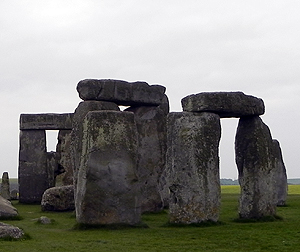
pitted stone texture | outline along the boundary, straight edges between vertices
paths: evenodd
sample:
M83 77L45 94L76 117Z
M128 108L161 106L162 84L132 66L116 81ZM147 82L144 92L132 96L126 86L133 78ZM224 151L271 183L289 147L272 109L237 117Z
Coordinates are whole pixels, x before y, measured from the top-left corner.
M73 210L75 209L74 196L74 186L72 185L67 185L69 186L53 187L48 189L44 192L41 203L41 207L42 211L68 211Z
M3 172L1 186L1 196L5 199L10 200L10 186L8 172Z
M165 87L158 85L150 85L145 82L132 82L132 83L120 80L104 79L97 80L95 79L87 79L79 82L77 86L77 90L81 99L85 100L89 100L110 101L115 103L119 105L129 106L140 105L157 105L161 104L164 97Z
M74 171L78 170L80 163L80 156L82 151L82 147L83 127L83 122L85 117L87 113L91 111L106 110L111 110L118 111L120 110L118 106L114 103L110 102L96 101L87 101L79 103L79 104L74 113L73 122L73 129L71 133L71 147L72 155L74 159L72 164L73 168Z
M17 189L13 189L12 191L11 189L10 195L10 199L13 200L18 200L19 198L19 191Z
M48 180L47 178L48 184L48 188L55 186L55 179L56 175L60 173L61 172L58 168L57 155L57 153L53 151L49 152L47 152L47 166Z
M133 113L129 112L103 111L94 111L88 113L85 118L83 125L83 138L81 162L78 174L78 179L75 204L76 206L76 216L78 223L94 225L125 224L130 225L139 224L141 215L140 196L140 187L137 175L137 130Z
M79 104L74 113L73 122L73 129L71 133L71 163L73 170L74 181L75 189L76 191L77 181L77 176L81 160L82 149L83 129L83 122L85 117L87 113L91 111L107 110L120 111L119 107L114 103L110 102L96 101L84 101Z
M23 237L24 236L24 232L19 228L12 225L7 224L0 222L0 238L6 238L11 237L9 238L19 239Z
M220 122L220 117L212 113L198 113L178 112L168 114L168 139L167 162L167 169L168 183L170 191L170 200L169 204L170 218L170 223L181 223L185 224L198 223L209 221L217 221L219 216L220 198L220 189L219 162L218 151L221 131Z
M37 223L44 224L42 225L47 225L52 223L51 219L49 219L49 218L45 216L41 216L41 217L37 219Z
M1 219L9 218L14 217L18 215L18 212L16 208L12 206L11 202L8 200L7 200L0 196L0 215Z
M142 193L142 212L157 212L163 210L163 202L161 194L161 188L159 187L159 183L162 172L165 170L165 166L167 133L166 123L168 111L168 99L166 98L165 104L158 106L151 106L131 107L125 111L129 111L134 112L137 126L138 136L138 154L137 173L138 175Z
M42 195L47 188L49 188L46 147L46 135L44 130L22 130L20 134L19 167L18 173L19 185L19 201L22 203L40 203Z
M193 112L210 112L218 114L221 118L234 117L238 117L254 115L260 115L264 114L265 110L264 103L262 99L253 96L247 95L241 92L202 92L204 93L194 94L190 95L182 99L181 103L184 111Z
M275 168L276 174L275 173L276 182L275 180L277 192L277 203L276 201L277 206L282 206L286 205L286 201L288 192L288 187L286 170L282 155L282 153L279 142L278 141L274 139L273 141L274 147L274 152L275 164L276 170Z
M73 185L73 172L71 158L72 160L71 151L71 130L60 130L58 134L58 140L57 144L56 149L58 164L58 170L63 172L61 174L57 174L56 177L56 186L71 185Z
M274 216L276 213L276 199L277 193L275 181L276 172L274 155L273 154L273 143L270 131L267 125L265 125L259 116L255 116L251 117L244 117L239 120L235 142L236 162L239 174L239 182L241 189L239 212L240 218L249 219L259 219L266 216Z
M21 114L20 117L20 130L51 130L68 129L72 129L72 122L73 114L68 113L62 114L56 114L52 113L48 114L44 114Z

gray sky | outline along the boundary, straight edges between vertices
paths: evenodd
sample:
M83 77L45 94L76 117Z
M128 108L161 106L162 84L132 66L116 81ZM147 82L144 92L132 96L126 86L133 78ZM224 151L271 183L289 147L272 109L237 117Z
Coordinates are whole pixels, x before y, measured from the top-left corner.
M300 0L254 0L250 1L232 0L212 0L208 1L190 0L181 1L161 0L144 1L140 0L74 0L70 1L58 0L45 1L31 0L22 1L10 0L0 0L0 65L1 139L0 148L1 172L8 171L11 177L17 177L18 163L19 117L21 113L73 112L80 100L76 91L76 86L79 80L89 78L110 78L131 81L141 80L153 84L160 84L166 86L172 111L181 111L181 99L190 94L206 91L239 91L262 98L265 102L266 110L263 120L270 127L273 137L280 141L289 178L300 177L299 132L300 120L298 116L300 88ZM238 178L234 160L233 142L237 123L237 119L222 119L223 135L220 149L221 165L221 178ZM48 140L54 146L55 135Z

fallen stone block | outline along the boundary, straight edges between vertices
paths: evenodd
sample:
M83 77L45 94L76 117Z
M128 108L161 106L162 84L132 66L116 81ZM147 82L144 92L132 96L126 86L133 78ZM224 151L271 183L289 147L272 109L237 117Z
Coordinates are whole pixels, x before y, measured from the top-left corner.
M18 212L16 208L12 206L11 202L8 200L7 200L0 196L0 218L3 219L10 219L10 218L18 216Z
M42 197L41 206L42 211L70 211L75 209L74 196L74 187L73 185L69 185L67 186L53 187L46 190L43 195Z
M7 224L0 222L0 238L8 238L19 239L23 237L24 236L24 232L20 228Z

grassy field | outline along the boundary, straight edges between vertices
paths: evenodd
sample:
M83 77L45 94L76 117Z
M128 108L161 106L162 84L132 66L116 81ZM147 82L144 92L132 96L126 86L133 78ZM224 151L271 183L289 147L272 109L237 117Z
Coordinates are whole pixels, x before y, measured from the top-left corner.
M40 207L36 205L24 205L14 202L23 220L5 221L4 222L18 226L31 236L31 239L20 241L0 241L0 251L12 252L59 251L134 251L212 251L216 252L235 251L243 252L269 251L275 252L292 251L300 251L300 186L294 185L289 186L288 206L278 208L278 214L283 220L271 222L239 223L233 221L237 216L239 186L222 186L222 204L220 218L221 225L202 227L169 227L165 225L169 219L166 211L158 214L143 214L143 222L147 224L150 228L140 228L111 230L107 229L89 230L74 230L75 220L74 214L70 212L56 213L49 212L45 213L40 211ZM35 219L41 216L46 216L56 221L52 224L48 225L37 224Z

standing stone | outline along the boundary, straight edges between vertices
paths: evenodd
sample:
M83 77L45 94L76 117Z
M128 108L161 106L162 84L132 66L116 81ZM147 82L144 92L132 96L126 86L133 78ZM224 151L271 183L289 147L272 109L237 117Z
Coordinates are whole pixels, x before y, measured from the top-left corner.
M78 180L75 199L76 215L78 223L93 225L122 224L134 225L139 223L141 215L140 196L140 187L136 172L137 160L137 131L133 113L128 112L106 111L94 111L88 113L85 118L83 125L83 136L81 162L78 174Z
M18 175L19 181L19 201L22 203L40 203L42 196L43 192L49 187L48 179L47 164L46 141L46 135L44 130L22 130L20 134L19 167Z
M168 100L166 97L166 102L159 106L151 106L131 107L125 111L134 111L138 134L138 152L137 171L141 187L141 191L142 195L141 200L142 212L157 212L163 210L163 201L159 186L159 181L163 171L165 170L165 166L167 133L166 123L167 115L169 111Z
M170 200L169 204L170 218L170 223L181 223L185 224L198 223L206 221L217 221L219 216L220 198L220 187L218 150L221 132L220 119L218 115L211 113L198 113L178 112L168 114L168 139L167 162L167 169L168 181L170 192Z
M239 174L239 182L241 189L241 193L239 207L239 214L240 218L249 219L258 219L267 216L274 216L276 213L276 199L277 191L275 187L275 161L273 153L273 143L270 131L267 125L265 125L259 116L255 116L251 117L244 117L240 118L237 130L235 142L236 162Z
M58 142L56 148L57 157L58 161L58 170L64 171L60 174L57 174L56 179L56 186L73 185L73 172L71 158L71 130L60 130L58 134Z
M60 172L62 171L58 171L57 153L53 151L49 152L47 152L47 168L48 178L47 180L48 184L47 188L53 187L55 184L55 179L56 173Z
M3 172L2 178L1 189L1 195L4 199L9 200L10 200L10 186L8 172Z
M277 140L273 140L274 148L275 167L276 175L275 173L276 182L275 180L276 185L277 195L277 203L276 201L277 206L282 206L286 205L286 201L288 192L288 187L286 169L283 160L282 153L279 142Z
M107 110L111 110L120 111L119 107L115 104L111 102L93 101L80 102L74 113L73 120L73 128L71 134L71 153L72 161L71 159L72 164L75 190L76 190L77 182L77 177L80 164L81 160L82 149L83 129L83 122L85 117L87 113L91 111Z

